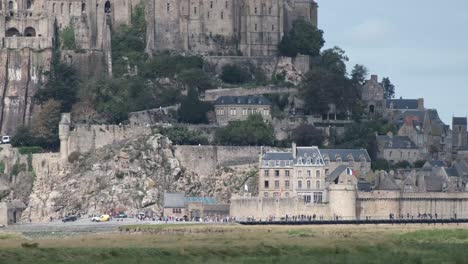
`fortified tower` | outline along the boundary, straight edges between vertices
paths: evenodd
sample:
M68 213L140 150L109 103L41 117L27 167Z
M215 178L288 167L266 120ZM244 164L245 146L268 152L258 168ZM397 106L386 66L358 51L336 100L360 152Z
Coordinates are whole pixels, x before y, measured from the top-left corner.
M59 129L60 149L60 158L63 164L68 162L68 141L70 134L70 126L71 122L70 113L62 113L61 118L59 125Z
M356 220L356 208L357 190L355 185L349 184L335 184L333 185L329 185L329 202L330 214L333 216L342 218L342 220Z
M453 117L452 124L452 142L453 150L455 151L468 145L467 118L465 117Z

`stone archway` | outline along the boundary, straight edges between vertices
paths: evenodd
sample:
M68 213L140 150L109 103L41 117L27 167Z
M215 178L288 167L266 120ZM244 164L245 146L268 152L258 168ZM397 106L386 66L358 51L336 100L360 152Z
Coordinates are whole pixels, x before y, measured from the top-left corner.
M27 27L24 32L24 36L27 37L34 37L36 36L36 32L34 28L32 27Z
M6 37L13 37L20 36L20 32L15 28L9 28L6 32L6 34L5 32Z

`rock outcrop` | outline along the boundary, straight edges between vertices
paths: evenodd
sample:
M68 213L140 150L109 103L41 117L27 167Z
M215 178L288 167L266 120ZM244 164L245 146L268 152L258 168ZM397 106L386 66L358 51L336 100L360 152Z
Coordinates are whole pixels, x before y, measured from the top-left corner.
M188 195L213 196L222 202L228 201L232 194L243 190L244 184L249 183L257 174L253 171L236 171L220 167L218 174L201 179L198 175L183 168L174 156L172 142L161 134L142 136L104 147L90 154L82 155L74 154L70 156L70 164L62 166L52 159L35 160L36 178L32 193L29 200L27 208L23 214L23 221L46 221L51 217L55 218L70 214L88 215L116 211L125 211L130 214L145 211L160 215L162 211L162 199L164 191L175 192L182 192Z

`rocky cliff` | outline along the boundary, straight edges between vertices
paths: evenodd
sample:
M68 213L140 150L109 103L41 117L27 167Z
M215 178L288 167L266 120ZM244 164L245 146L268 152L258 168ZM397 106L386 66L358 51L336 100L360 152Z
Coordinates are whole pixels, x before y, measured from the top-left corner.
M41 73L49 69L52 55L51 49L47 49L39 51L34 51L28 48L14 50L6 49L0 49L0 132L3 134L13 134L19 125L29 124L32 118L35 106L32 99L39 86L39 82L41 77Z
M256 171L236 171L226 168L220 168L216 175L202 178L196 174L183 168L174 156L174 148L171 141L163 136L157 134L135 138L101 148L90 154L84 155L70 155L70 165L61 166L54 162L52 158L43 159L39 156L35 158L34 163L36 174L36 178L26 211L23 214L23 221L45 221L52 217L60 217L69 213L87 215L113 211L125 211L130 214L142 211L151 211L157 215L161 213L163 191L183 192L188 195L215 196L222 202L228 201L232 194L243 190L244 183L255 182Z

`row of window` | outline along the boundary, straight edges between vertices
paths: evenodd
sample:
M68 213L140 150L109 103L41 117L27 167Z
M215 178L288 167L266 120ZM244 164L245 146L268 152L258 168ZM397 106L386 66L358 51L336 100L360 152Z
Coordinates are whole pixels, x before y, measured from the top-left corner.
M405 158L402 156L404 156L403 151L400 151L400 157L401 159ZM390 151L389 154L389 158L392 158L393 154L393 151ZM407 155L408 158L411 158L411 152L408 152ZM417 152L413 152L413 157L417 157ZM394 155L397 157L398 155L399 154Z
M280 170L275 170L274 169L273 174L275 177L279 177L280 175ZM306 170L306 172L305 176L310 177L312 177L312 171L310 170ZM321 172L320 170L316 170L315 173L315 177L321 177ZM264 175L265 177L269 177L270 173L270 170L264 170ZM290 170L286 170L285 169L284 174L286 177L290 177ZM297 177L302 177L302 170L298 170L297 173Z
M81 11L83 14L86 10L86 3L81 3ZM107 13L110 9L110 3L108 0L106 3L105 12ZM71 14L72 12L73 7L72 3L69 3L68 6L68 13ZM60 14L63 14L64 12L64 3L61 3L60 6ZM52 13L56 13L56 3L53 3L52 6ZM108 9L107 7L108 5Z
M323 202L323 193L321 192L314 192L312 197L309 195L305 195L304 197L304 201L305 203L309 203L313 202L315 204L319 204ZM313 201L312 199L313 196Z
M269 115L269 110L267 109L263 109L263 110L259 108L258 109L252 108L254 109L248 108L243 108L242 111L242 115L245 116L256 113L261 114L262 114L265 116ZM225 110L224 108L220 108L216 110L216 114L219 116L225 115ZM229 115L232 116L237 116L237 108L230 108L229 111Z
M267 166L274 167L272 166L281 167L293 166L293 161L289 160L284 161L264 160L263 162L263 166ZM322 165L329 166L330 162L329 160L323 160L325 161L324 165L319 159L315 161L308 159L304 161L303 159L299 159L297 165ZM356 164L355 163L354 160L349 160L347 164L352 167ZM361 162L361 167L365 167L366 165L366 161L364 160L362 161ZM343 164L341 160L342 159L338 159L337 158L336 163L341 164ZM390 151L390 157L392 153ZM416 156L416 152L414 155Z
M182 213L182 209L180 208L173 208L172 211L174 214L178 214Z
M279 177L280 175L280 170L274 170L274 175L275 177ZM269 177L270 173L270 171L268 170L264 170L264 175L265 177ZM290 177L290 172L289 170L285 170L285 173L284 173L286 177Z
M308 180L306 182L306 189L308 190L312 189L312 181ZM285 189L289 189L291 188L289 179L288 181L287 179L285 182L284 180L284 187ZM297 184L298 190L302 190L303 188L303 181L301 180L299 180ZM274 181L274 189L280 189L280 181L278 180L276 181ZM264 189L269 189L270 187L270 181L266 181L268 180L264 181ZM320 189L321 187L321 181L317 180L314 187L316 189Z

